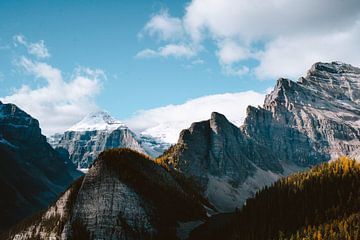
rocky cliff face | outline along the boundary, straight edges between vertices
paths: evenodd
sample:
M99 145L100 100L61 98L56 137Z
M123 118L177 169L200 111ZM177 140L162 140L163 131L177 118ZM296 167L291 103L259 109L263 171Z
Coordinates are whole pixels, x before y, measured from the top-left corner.
M121 122L113 118L107 113L103 111L100 111L89 114L81 121L69 129L63 134L54 135L48 142L51 142L54 148L64 156L68 156L74 164L80 168L88 168L100 153L106 149L119 148L129 148L153 156L159 156L168 146L167 144L158 142L154 139L144 136L139 137Z
M67 151L72 162L79 168L88 168L93 162L96 158L103 150L108 149L120 147L126 147L131 148L140 152L145 153L144 149L140 145L136 140L134 135L128 128L123 127L110 131L104 130L82 131L66 131L58 144L57 143L55 149L60 152L64 152Z
M307 166L339 157L339 155L351 155L360 148L360 104L359 100L360 90L360 69L349 65L335 62L333 63L317 63L312 66L306 77L300 78L297 83L287 79L279 79L272 93L266 97L264 105L262 109L248 108L248 116L241 129L249 136L277 151L281 160L290 159L298 164Z
M227 121L225 117L217 113L213 113L210 120L193 124L190 128L181 132L178 144L157 160L162 163L197 179L202 185L205 193L209 199L219 210L226 211L232 210L236 207L241 207L245 200L260 188L271 183L280 177L342 155L350 155L359 159L360 139L360 69L341 63L317 63L313 65L306 77L300 78L297 83L287 79L279 79L274 89L266 98L263 107L256 108L249 106L246 119L243 126L239 128Z
M0 229L7 228L24 217L46 207L52 201L56 198L58 194L65 190L74 179L80 176L80 174L71 163L64 162L57 152L53 150L41 133L39 126L39 122L13 104L3 104L0 102L0 202Z
M48 239L52 237L58 239L175 239L181 223L196 220L204 220L206 216L204 206L208 204L197 192L195 188L190 187L181 176L158 165L144 155L128 149L114 149L103 152L90 168L88 173L65 192L48 210L28 223L24 223L8 235L8 239Z

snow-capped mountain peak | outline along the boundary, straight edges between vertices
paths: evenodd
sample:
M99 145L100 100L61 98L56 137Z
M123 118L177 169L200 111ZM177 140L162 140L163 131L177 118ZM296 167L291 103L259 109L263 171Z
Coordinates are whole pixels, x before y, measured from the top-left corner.
M112 131L119 128L126 128L126 125L120 121L112 117L105 111L98 111L89 114L86 116L79 122L68 129L67 131L88 131L103 130L107 130Z
M163 153L170 145L159 140L148 136L137 135L122 122L110 116L110 114L105 111L98 111L89 114L83 118L80 122L71 127L62 134L56 134L48 138L48 142L57 150L70 159L74 164L80 168L88 168L99 154L106 149L119 148L130 148L136 151L156 157Z

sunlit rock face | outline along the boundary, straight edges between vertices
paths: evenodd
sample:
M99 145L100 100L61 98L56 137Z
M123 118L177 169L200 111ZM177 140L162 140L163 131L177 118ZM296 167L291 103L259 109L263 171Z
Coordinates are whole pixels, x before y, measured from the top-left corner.
M286 79L279 79L273 92L266 97L263 109L249 109L248 116L242 129L252 138L269 146L277 151L283 161L287 159L301 165L313 164L336 158L340 155L350 155L360 147L360 69L341 63L334 62L332 63L317 63L312 66L306 77L300 78L297 83ZM271 118L264 116L269 114Z
M247 198L251 196L260 188L273 182L280 177L316 164L336 158L341 155L348 155L359 159L360 139L360 69L347 64L335 62L331 63L317 63L312 66L306 77L301 78L296 82L282 78L278 80L274 89L266 98L263 107L248 107L247 116L243 125L239 128L230 123L224 116L218 113L213 113L208 121L193 123L191 127L182 131L177 145L161 158L164 163L188 176L194 177L203 187L204 192L211 202L222 211L230 211L237 207L241 207Z

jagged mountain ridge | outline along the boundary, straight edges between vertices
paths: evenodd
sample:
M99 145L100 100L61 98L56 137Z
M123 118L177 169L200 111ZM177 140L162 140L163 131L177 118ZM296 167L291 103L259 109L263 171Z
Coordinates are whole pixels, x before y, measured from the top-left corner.
M21 219L45 207L57 197L59 193L65 190L72 181L81 175L70 162L64 161L59 155L46 141L46 138L41 133L39 122L13 104L4 104L0 102L0 193L1 197L0 202L0 230L4 229L9 227Z
M147 136L137 135L133 132L123 123L113 118L105 111L92 112L86 116L78 123L66 130L64 134L59 134L55 135L48 141L52 143L54 148L66 157L70 158L73 163L80 168L88 168L101 152L107 149L123 147L132 149L154 157L159 156L169 145Z
M358 95L359 69L340 63L316 63L307 76L296 82L286 79L279 79L273 91L266 99L263 107L255 108L250 106L244 125L239 128L230 123L224 116L218 113L213 113L210 120L192 124L190 128L182 132L178 143L156 161L166 167L173 174L173 170L188 177L193 177L202 185L205 196L221 211L230 211L240 206L260 188L273 182L278 178L328 160L333 156L345 154L354 155L359 151L359 126ZM152 171L160 168L148 159L135 168L135 172L129 171L126 165L106 165L95 162L93 166L95 170L90 170L87 180L82 180L58 201L58 205L44 215L43 221L32 223L26 231L22 227L19 239L28 239L34 234L45 233L45 237L62 235L64 239L85 234L100 237L115 235L120 238L139 238L157 235L156 219L150 221L152 214L142 214L151 212L146 207L162 209L155 204L160 199L147 195L144 189L155 190L162 199L169 197L169 192L160 190L156 187L161 182L174 182L169 178L161 178L158 182L158 175L166 174L162 170ZM140 183L145 183L145 189L135 185L128 177L140 172L146 178L140 178ZM173 221L163 229L172 229L168 233L174 237L176 227ZM105 208L98 211L92 206L103 200ZM201 219L200 215L194 218L180 219L184 222ZM94 222L94 218L88 216L101 216L102 222ZM52 225L58 217L62 219L59 225ZM110 223L106 221L105 215L112 216ZM147 181L156 183L148 188ZM170 183L171 187L179 193L178 188ZM170 207L163 212L173 213ZM66 206L65 202L74 203L76 207L72 204ZM112 171L117 168L120 175ZM114 198L121 207L113 203ZM114 221L119 212L121 217ZM66 228L62 227L64 223L68 223ZM75 195L77 203L72 201ZM137 204L128 205L129 201ZM170 175L180 185L175 177ZM139 182L137 176L134 182ZM127 186L125 191L122 184ZM78 217L82 221L75 221ZM73 230L80 228L80 232ZM166 215L161 215L164 220Z
M194 177L202 184L204 192L211 202L222 211L230 211L237 207L241 207L245 200L253 195L258 189L270 184L281 177L342 155L356 155L360 148L360 107L359 103L360 89L360 69L347 64L335 62L331 63L317 63L313 65L306 77L300 78L298 82L294 82L288 79L279 79L273 91L266 97L263 107L256 108L249 105L244 125L239 128L230 123L225 117L217 113L213 113L210 120L192 124L189 129L182 131L177 145L160 157L158 161L183 173L189 177Z
M360 90L360 69L347 64L334 62L332 63L317 63L312 66L306 77L301 77L297 83L287 79L279 79L273 92L266 97L263 108L257 108L249 107L247 117L242 129L247 135L263 144L270 146L278 152L282 151L278 148L284 146L291 147L285 142L290 139L285 137L285 131L293 131L292 134L299 136L298 141L308 144L309 148L299 151L298 146L287 149L286 155L280 157L283 159L292 159L299 164L311 164L336 158L343 154L350 155L359 150L360 144L360 106L359 102ZM305 158L310 154L305 152L310 149L311 158ZM277 138L285 140L284 142L276 142ZM298 156L296 152L304 154L306 156ZM287 126L287 130L284 130L283 126Z
M204 206L210 207L194 187L189 185L183 177L160 166L146 156L128 149L111 149L100 154L85 176L74 184L52 205L43 213L36 218L17 227L10 232L7 239L47 239L54 238L59 239L116 239L176 239L181 232L181 223L195 220L203 222L206 218L206 212Z

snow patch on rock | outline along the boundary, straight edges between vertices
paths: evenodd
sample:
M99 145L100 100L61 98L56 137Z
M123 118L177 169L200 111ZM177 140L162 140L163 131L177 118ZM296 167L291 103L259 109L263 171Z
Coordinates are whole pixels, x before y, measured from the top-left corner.
M126 128L126 125L120 121L110 116L108 112L102 111L97 111L99 112L94 112L89 114L83 119L79 122L68 129L67 131L90 131L103 130L112 131L119 128Z

